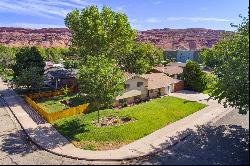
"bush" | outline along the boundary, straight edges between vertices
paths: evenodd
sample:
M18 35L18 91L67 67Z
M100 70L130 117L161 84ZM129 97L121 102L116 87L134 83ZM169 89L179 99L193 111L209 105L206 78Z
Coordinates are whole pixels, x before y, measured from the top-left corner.
M192 61L188 61L186 65L183 69L183 72L181 77L185 82L185 88L191 90L199 92L202 92L206 88L208 80L207 81L206 73L202 71L198 63Z

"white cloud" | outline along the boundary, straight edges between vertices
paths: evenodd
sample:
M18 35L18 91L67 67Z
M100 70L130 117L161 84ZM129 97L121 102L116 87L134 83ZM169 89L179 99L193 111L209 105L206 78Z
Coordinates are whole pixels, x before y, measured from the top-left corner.
M139 24L133 24L132 22L131 26L132 28L137 30L141 31L145 30L145 27Z
M163 21L161 19L152 17L153 18L149 18L144 21L147 23L159 23Z
M65 17L67 13L68 13L73 9L78 8L80 9L90 4L89 2L81 0L21 0L23 1L15 0L1 0L0 3L1 12L8 12L21 14L30 15L36 15L48 18L60 18Z
M117 8L116 6L114 10L118 12L125 12L126 11L125 6L117 6Z
M39 24L25 23L21 22L23 23L18 23L2 24L0 22L0 26L5 27L12 27L27 28L37 29L44 28L67 28L63 25L59 25L49 24Z
M209 9L206 7L201 7L200 10L203 11L207 11Z
M137 19L129 19L129 22L132 23L136 23L137 21Z
M117 9L115 10L119 11L123 11L124 10L123 7L120 6L115 8Z
M158 5L164 3L161 1L157 1L153 2L154 5Z
M69 0L69 1L74 3L78 5L89 5L89 3L83 0Z
M209 17L169 17L168 16L167 21L192 21L194 22L207 21L223 22L227 22L234 21L233 19L217 18Z

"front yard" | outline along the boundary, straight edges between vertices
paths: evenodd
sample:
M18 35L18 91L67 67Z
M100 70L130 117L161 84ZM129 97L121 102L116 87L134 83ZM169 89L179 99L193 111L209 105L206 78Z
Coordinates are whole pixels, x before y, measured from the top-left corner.
M113 121L117 126L96 126L97 116L97 112L86 114L78 115L59 120L53 124L59 132L63 135L76 146L83 149L96 150L106 150L118 148L124 145L134 141L145 136L166 125L176 121L185 117L207 106L206 105L199 103L185 100L173 97L167 96L168 97L159 98L146 103L143 103L132 107L128 107L118 110L114 110L108 109L100 111L100 116L101 118L116 117ZM131 119L131 121L119 125L121 119Z
M64 95L48 98L44 98L36 100L34 101L45 110L50 113L55 112L61 111L65 109L67 109L71 107L80 106L78 105L84 104L84 100L76 94L72 94L74 95Z

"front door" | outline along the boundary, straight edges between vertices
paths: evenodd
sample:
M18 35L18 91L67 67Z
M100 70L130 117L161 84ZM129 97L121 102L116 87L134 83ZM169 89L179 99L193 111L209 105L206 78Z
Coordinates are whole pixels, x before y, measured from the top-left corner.
M169 93L173 93L173 84L170 84L169 87Z
M165 88L165 94L169 94L170 92L170 85L167 85Z

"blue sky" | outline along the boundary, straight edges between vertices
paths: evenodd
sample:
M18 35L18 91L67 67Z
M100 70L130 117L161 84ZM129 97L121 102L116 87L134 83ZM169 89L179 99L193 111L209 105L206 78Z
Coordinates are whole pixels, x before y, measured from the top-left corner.
M177 28L181 29L186 28L204 28L226 30L235 30L230 27L230 23L239 24L239 15L248 16L248 7L249 5L248 0L0 0L0 26L8 26L31 28L54 27L64 27L64 19L67 13L74 9L81 9L89 5L97 5L100 9L104 5L112 8L113 10L126 13L133 28L139 30L143 30L161 28Z

